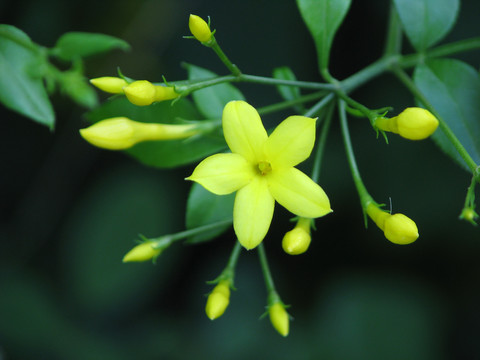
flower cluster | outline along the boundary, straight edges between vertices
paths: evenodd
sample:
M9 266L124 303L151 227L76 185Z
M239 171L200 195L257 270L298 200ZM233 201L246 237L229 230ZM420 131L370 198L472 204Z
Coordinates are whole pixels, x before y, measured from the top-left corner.
M208 156L198 164L186 179L197 183L210 192L220 196L235 193L231 220L226 220L229 226L233 219L233 228L237 239L228 264L217 279L212 282L215 286L208 296L205 311L208 318L214 320L223 315L230 303L230 293L234 286L235 265L242 249L257 249L267 289L267 312L274 328L284 337L289 334L289 315L275 288L268 264L263 244L272 222L276 201L294 215L295 227L283 236L282 247L288 255L300 255L307 251L312 241L311 227L315 228L315 220L332 212L329 198L318 182L318 170L312 170L312 179L296 167L310 157L316 142L317 126L316 109L301 115L289 116L268 133L257 110L244 100L224 101L220 125L219 119L207 119L200 121L189 121L179 124L146 123L132 120L126 117L115 117L102 120L80 131L82 137L93 145L110 150L123 150L145 141L167 141L203 136L214 128L223 134L228 150ZM392 132L410 140L420 140L432 136L438 125L438 119L427 110L420 108L407 108L397 116L388 119L382 111L370 110L341 93L336 100L333 92L330 97L326 97L319 103L335 100L339 110L339 117L348 158L363 210L384 233L385 237L394 244L410 244L419 237L418 229L414 221L402 214L391 214L380 207L368 193L358 171L349 137L344 98L359 109L348 109L369 119L375 130ZM190 15L189 27L194 39L214 50L234 76L200 81L184 81L171 85L156 85L146 80L132 81L126 78L114 77L92 78L91 83L105 92L123 95L134 105L145 107L161 101L176 99L208 86L232 79L239 80L242 75L238 67L231 63L220 48L208 23L196 15ZM141 262L155 259L173 242L226 226L225 221L201 226L171 235L166 235L153 239L145 239L124 256L123 262ZM318 145L315 161L316 165L320 163L322 144ZM323 119L328 125L332 116L331 111ZM464 217L473 220L475 213L464 213ZM328 127L324 125L322 136Z

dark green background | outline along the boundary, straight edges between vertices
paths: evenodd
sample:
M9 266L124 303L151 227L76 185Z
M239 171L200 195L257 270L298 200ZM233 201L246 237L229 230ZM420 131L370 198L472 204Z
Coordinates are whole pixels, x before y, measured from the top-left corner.
M234 240L233 231L210 243L194 246L174 245L159 258L157 264L121 264L121 258L133 245L138 232L150 237L183 230L185 204L189 186L182 178L191 174L192 167L167 170L147 169L123 154L95 149L80 138L78 129L86 126L83 110L59 95L52 97L58 120L55 133L2 107L0 234L0 359L347 359L480 359L480 261L480 230L458 219L470 177L438 150L431 141L411 142L390 135L390 146L376 136L365 120L351 120L352 139L365 184L378 202L392 203L394 212L403 212L416 221L421 235L415 244L403 247L390 244L373 224L365 231L359 202L347 167L343 146L336 122L328 140L320 183L329 195L335 213L319 220L309 252L295 258L282 253L281 238L291 226L287 212L279 206L265 244L279 293L294 317L289 337L283 339L273 330L268 319L259 320L267 300L255 250L241 255L230 305L224 316L212 323L204 314L205 295L211 289L204 281L214 279L225 265ZM213 53L196 42L181 37L188 34L188 13L211 17L220 44L245 73L269 76L275 66L289 65L301 80L317 80L315 50L293 1L240 0L228 1L95 1L25 0L0 2L0 22L18 26L43 46L53 46L57 38L66 31L102 32L125 39L132 45L131 53L116 52L87 61L87 77L115 75L117 65L132 78L181 80L187 77L179 62L187 61L225 75L226 71ZM333 44L331 66L333 75L341 79L361 69L381 55L388 11L387 1L355 1ZM352 95L371 108L393 106L397 113L414 102L394 78L385 75ZM458 24L444 42L478 35L479 2L463 1ZM274 88L251 85L239 86L253 106L260 107L280 100ZM478 68L480 57L478 52L458 56ZM266 119L277 122L290 113L286 112Z

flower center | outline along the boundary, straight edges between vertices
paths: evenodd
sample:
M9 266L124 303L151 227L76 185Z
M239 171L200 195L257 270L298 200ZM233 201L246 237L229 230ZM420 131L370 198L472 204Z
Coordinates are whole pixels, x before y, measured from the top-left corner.
M260 161L257 166L259 170L262 175L265 175L271 172L272 170L271 164L269 162L265 161Z

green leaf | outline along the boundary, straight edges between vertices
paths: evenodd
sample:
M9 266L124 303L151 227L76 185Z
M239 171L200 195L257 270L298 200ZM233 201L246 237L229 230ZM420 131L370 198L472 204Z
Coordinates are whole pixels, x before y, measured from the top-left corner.
M447 34L454 24L459 10L459 0L394 0L395 5L406 34L410 41L417 51L423 51L440 40Z
M351 0L297 0L297 5L300 11L301 15L315 42L320 69L324 69L328 68L329 56L332 43L337 30L343 21L350 7Z
M236 88L232 85L227 83L223 83L196 91L192 94L195 104L201 113L208 119L218 119L222 117L223 109L228 102L234 100L245 100L243 94ZM189 80L203 80L218 77L216 74L206 69L190 64L186 64Z
M52 129L54 127L55 117L52 107L46 92L42 78L42 69L47 67L46 61L37 45L33 43L27 35L15 27L8 25L0 25L0 100L6 107L23 115Z
M297 99L300 95L300 89L295 86L285 86L279 85L277 88L281 96L287 101ZM275 79L284 80L297 81L296 77L292 70L287 66L278 67L273 70L273 76Z
M61 36L52 50L52 54L63 60L69 61L109 51L115 49L120 49L125 51L130 49L129 44L123 40L108 35L95 33L75 32L68 32Z
M232 220L233 212L233 206L235 195L234 193L227 195L216 195L206 190L200 185L195 182L192 186L187 203L186 224L187 229L190 229L210 224L221 221ZM231 226L227 225L222 227L190 237L188 241L190 243L197 243L207 241L216 237L228 229Z
M480 77L476 70L469 65L458 60L448 59L437 59L429 62L425 65L419 65L414 71L414 82L445 121L476 163L480 163ZM470 171L466 164L452 144L448 140L443 131L439 128L433 135L433 139L445 153L449 155L464 168Z
M88 82L88 80L80 73L76 71L64 71L59 77L59 81L61 85L61 90L74 101L78 104L87 108L91 109L98 105L98 98L96 92Z
M214 153L226 148L227 146L222 135L218 133L213 133L205 135L193 137L189 139L161 141L152 141L140 143L125 151L145 165L156 167L165 168L174 167L194 162ZM188 119L198 119L200 116L191 102L187 99L183 98L175 102L172 106L170 102L163 102L148 106L142 107L133 105L124 96L119 96L107 102L87 115L89 121L94 122L113 117L124 116L137 121L169 124L176 123L177 118Z
M282 97L284 99L288 101L298 99L301 95L299 87L293 86L286 86L278 85L277 89ZM282 67L278 67L273 70L273 76L275 79L295 81L297 80L295 75L291 69L287 65ZM298 105L294 107L298 112L303 113L305 109Z

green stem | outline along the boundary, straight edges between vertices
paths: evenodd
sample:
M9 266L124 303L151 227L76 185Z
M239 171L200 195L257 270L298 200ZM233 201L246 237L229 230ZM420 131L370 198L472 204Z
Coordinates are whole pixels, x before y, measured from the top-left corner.
M188 237L200 234L204 232L208 231L231 224L233 220L225 220L206 225L187 230L173 234L165 235L155 238L150 239L150 241L165 241L165 239L169 239L170 242L174 242Z
M227 56L223 51L216 40L212 34L211 43L211 45L207 45L212 48L217 55L224 64L230 71L234 76L238 76L242 74L240 70L236 65L231 62Z
M363 209L366 209L369 203L373 202L373 200L369 194L361 178L356 162L350 136L348 127L345 107L345 103L343 100L339 100L338 106L341 129L348 161L354 182L358 192L360 199L361 204Z
M279 295L276 291L275 287L266 256L263 244L262 242L257 248L261 267L268 295L268 304L270 305L276 302L280 301Z
M299 87L307 89L320 90L331 90L335 87L330 84L314 82L303 81L289 80L278 79L267 77L258 76L252 75L242 74L234 81L246 82L250 82L259 84L270 85L279 85Z
M388 21L387 37L384 52L384 56L389 56L399 54L401 50L402 40L402 30L401 25L395 6L392 1L390 6L389 23Z
M424 95L407 74L403 70L398 67L393 67L392 70L397 77L418 100L438 119L440 128L444 133L445 135L455 148L472 172L474 175L478 166L458 139L449 127L445 121L438 113L433 106Z
M320 172L323 155L330 126L333 113L333 106L330 106L325 115L325 119L318 142L316 151L314 159L314 164L312 169L312 173L311 177L314 182L318 183Z
M480 37L472 38L458 41L439 46L435 48L429 50L424 54L415 54L405 55L397 59L396 63L403 68L407 68L412 67L420 63L422 63L427 59L447 56L469 51L474 50L480 49Z
M218 77L202 80L195 81L191 81L179 83L172 82L171 85L175 85L175 91L185 96L189 94L194 91L198 90L223 83L235 81L235 77L231 75L224 76Z
M263 115L275 112L289 108L299 104L302 104L325 96L325 91L317 92L299 97L295 99L282 102L274 104L257 109L259 114Z
M334 98L334 94L332 93L326 96L320 101L303 114L307 117L312 117L314 116Z
M214 283L218 283L219 281L226 280L230 282L230 286L234 288L234 282L235 268L238 261L239 256L243 247L241 245L237 240L232 251L228 262L227 265L218 278L211 282Z

